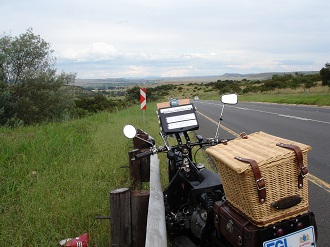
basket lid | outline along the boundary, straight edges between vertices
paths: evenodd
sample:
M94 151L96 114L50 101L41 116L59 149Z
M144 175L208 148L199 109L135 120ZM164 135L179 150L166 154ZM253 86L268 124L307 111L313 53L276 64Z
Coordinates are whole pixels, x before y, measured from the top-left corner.
M249 169L250 169L250 165L235 159L236 156L238 156L255 160L258 164L261 168L263 165L278 161L295 154L292 150L276 146L277 143L282 143L295 145L299 147L302 151L304 153L312 149L311 147L305 144L300 143L293 141L268 134L264 132L256 132L249 135L247 139L237 138L233 140L228 142L227 145L219 144L215 146L208 148L206 152L238 173L242 173Z

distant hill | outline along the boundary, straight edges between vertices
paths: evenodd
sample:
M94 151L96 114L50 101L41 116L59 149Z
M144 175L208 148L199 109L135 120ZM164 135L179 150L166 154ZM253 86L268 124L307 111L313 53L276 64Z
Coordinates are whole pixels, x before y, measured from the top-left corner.
M91 87L104 86L104 84L111 84L112 87L125 87L138 84L157 84L158 82L161 78L156 79L148 78L107 78L105 79L76 79L74 85L78 86L87 87Z
M242 79L251 80L263 80L271 78L274 75L279 75L290 74L294 75L296 73L305 74L303 75L312 74L317 74L320 72L318 71L299 71L297 72L269 72L265 73L247 74L228 73L227 73L220 76L219 79L220 80L244 80Z
M271 78L274 74L279 75L290 74L294 75L296 72L270 72L266 73L245 74L233 73L226 73L222 75L206 76L198 76L176 77L162 77L128 78L117 78L95 79L76 79L74 85L84 87L102 87L106 85L113 87L127 87L135 85L154 85L171 83L174 84L199 83L205 83L214 82L220 80L235 80L239 81L244 79L249 80L263 80ZM316 74L320 71L299 71L297 73L306 74Z

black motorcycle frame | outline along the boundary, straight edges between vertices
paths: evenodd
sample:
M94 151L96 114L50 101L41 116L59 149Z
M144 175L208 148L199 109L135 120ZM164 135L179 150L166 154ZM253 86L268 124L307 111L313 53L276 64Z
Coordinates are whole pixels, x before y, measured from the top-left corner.
M161 129L160 134L164 142L165 146L156 147L153 141L148 141L152 147L146 152L137 155L136 158L140 158L160 152L167 152L168 177L169 183L167 187L164 191L164 201L167 233L169 239L174 246L182 247L185 246L198 246L202 247L216 246L220 247L227 246L233 246L217 229L218 227L214 221L214 206L215 202L219 202L224 203L226 200L225 195L219 174L208 169L202 164L198 164L193 158L193 148L198 147L200 149L209 146L221 144L225 145L230 140L222 140L217 137L220 121L222 120L223 108L219 119L218 127L215 138L210 138L204 139L202 136L196 135L196 141L192 141L188 132L199 128L194 106L190 104L182 108L165 110L159 109L158 116ZM252 241L258 244L252 247L262 247L263 242L277 237L278 229L282 229L287 233L297 231L297 222L303 221L304 227L313 226L317 238L317 231L314 214L310 212L308 214L284 221L271 226L258 228L257 240ZM177 145L169 145L168 138L174 138ZM246 247L243 243L241 246Z

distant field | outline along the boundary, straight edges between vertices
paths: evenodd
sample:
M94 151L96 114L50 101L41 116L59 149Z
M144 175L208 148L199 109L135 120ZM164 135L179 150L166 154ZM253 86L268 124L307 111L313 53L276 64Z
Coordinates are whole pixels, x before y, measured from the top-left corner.
M239 94L239 101L271 102L274 103L298 104L302 104L324 106L330 106L330 88L328 87L318 85L318 86L305 90L304 88L290 89L278 89L273 91L244 94ZM207 84L197 83L179 83L170 92L163 100L168 100L171 98L177 98L181 99L186 98L193 99L196 95L202 100L220 100L220 93ZM125 99L123 95L121 99ZM118 95L116 98L120 98ZM147 95L148 98L148 92Z
M302 87L295 89L281 89L268 92L248 94L239 94L239 101L247 101L280 103L293 104L301 104L323 106L330 106L330 88L327 86L321 86L319 85L306 90ZM185 84L180 87L172 91L172 97L183 98L188 98L193 99L196 94L202 100L220 100L220 96L219 92L214 90L210 87L205 85L201 86L202 85L197 86L193 84Z
M203 76L193 76L171 77L158 77L136 78L119 78L97 79L76 79L75 85L82 86L90 86L95 85L110 84L118 86L129 86L140 85L144 84L150 86L148 85L167 84L177 84L200 83L205 83L214 82L220 80L227 80L240 81L244 79L249 80L264 80L270 78L275 74L279 75L288 74L295 74L295 72L287 73L289 72L268 72L266 73L243 74L235 73L226 73L221 75ZM298 73L309 74L316 74L320 71L301 71Z
M182 77L177 77L140 79L128 79L122 78L116 79L76 80L77 84L82 83L87 83L91 85L103 85L105 83L110 83L107 85L120 85L124 87L112 91L122 90L123 94L127 87L137 86L142 87L153 88L160 85L173 85L173 89L167 94L163 94L166 101L172 98L186 98L193 99L196 95L202 100L220 100L220 95L219 91L214 89L210 84L211 82L224 81L231 81L238 82L242 91L248 85L248 81L259 81L262 85L262 81L271 78L274 74L281 75L285 75L289 73L273 72L275 73L244 74L226 74L218 76ZM316 105L321 106L326 105L330 105L329 99L330 97L330 88L327 86L321 86L321 82L319 80L314 87L307 89L301 86L295 89L288 88L282 89L276 89L271 91L244 94L239 93L239 101L247 101L268 102L279 103ZM303 72L298 72L306 75L318 74L318 71L305 71ZM124 96L113 95L107 94L111 97L124 98ZM293 71L291 74L295 74Z
M316 105L319 106L330 106L330 93L326 94L320 94L314 93L312 94L274 94L252 95L243 95L239 96L239 100L241 101L254 102L266 102L273 103L294 104Z

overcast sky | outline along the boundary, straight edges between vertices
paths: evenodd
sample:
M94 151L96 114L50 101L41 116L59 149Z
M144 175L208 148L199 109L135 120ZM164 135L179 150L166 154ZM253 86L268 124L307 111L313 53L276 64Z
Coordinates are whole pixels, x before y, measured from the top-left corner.
M33 32L50 43L56 57L58 71L77 72L77 78L139 77L152 76L194 76L217 75L229 73L291 72L293 71L320 70L326 62L330 62L330 0L324 0L172 0L31 0L0 0L0 32L17 36L25 32L29 28L33 28Z

